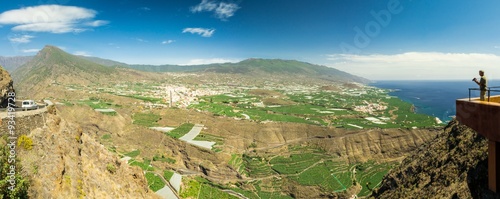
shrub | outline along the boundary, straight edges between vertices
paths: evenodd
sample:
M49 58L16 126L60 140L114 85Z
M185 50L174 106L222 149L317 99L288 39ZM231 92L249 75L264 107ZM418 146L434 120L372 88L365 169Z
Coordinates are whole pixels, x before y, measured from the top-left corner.
M22 147L27 150L31 150L33 147L33 143L32 139L25 135L21 135L18 139L17 145Z
M116 168L112 163L108 163L106 167L109 172L113 174L116 172Z

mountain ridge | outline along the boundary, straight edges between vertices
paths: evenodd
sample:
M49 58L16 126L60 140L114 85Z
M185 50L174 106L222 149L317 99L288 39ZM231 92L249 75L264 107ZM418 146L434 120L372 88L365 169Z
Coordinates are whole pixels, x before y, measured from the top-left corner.
M0 56L0 65L4 67L4 69L8 71L10 73L14 72L15 70L35 57L33 56L18 56L8 57Z
M70 72L87 72L94 73L96 72L108 74L115 68L129 68L135 70L147 72L176 72L199 73L207 72L227 74L258 75L292 75L307 76L330 81L367 83L372 82L365 78L353 75L330 67L294 60L273 59L251 58L235 63L219 63L200 65L174 65L170 64L158 65L136 64L128 64L104 58L72 55L54 46L47 45L34 56L23 58L24 64L10 67L11 72L16 82L31 78L30 71L35 70L37 74L42 74L46 75L50 72L40 67L41 61L49 67L53 67L57 63L62 61L61 65L71 65L77 68L75 71L64 70Z
M175 65L128 65L130 68L143 71L152 72L206 72L249 75L274 75L278 74L297 75L305 75L333 81L343 81L363 83L367 83L372 82L365 78L353 75L330 67L294 60L272 59L251 58L235 63L219 63L200 65L191 65L187 66Z
M325 66L294 60L272 59L250 58L237 63L213 64L210 66L220 66L208 68L204 71L209 71L223 73L248 73L254 75L258 75L263 73L272 74L280 74L303 75L311 75L318 78L334 81L342 81L364 83L370 83L368 79L350 74L346 72L333 68Z

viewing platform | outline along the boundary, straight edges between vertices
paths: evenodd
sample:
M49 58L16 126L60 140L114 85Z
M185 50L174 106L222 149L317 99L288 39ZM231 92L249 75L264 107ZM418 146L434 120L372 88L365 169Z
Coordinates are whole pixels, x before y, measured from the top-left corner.
M483 102L478 98L474 98L456 99L456 119L461 123L471 128L481 135L488 139L488 185L490 190L496 193L500 193L500 95L494 96L490 96L489 91L486 98Z

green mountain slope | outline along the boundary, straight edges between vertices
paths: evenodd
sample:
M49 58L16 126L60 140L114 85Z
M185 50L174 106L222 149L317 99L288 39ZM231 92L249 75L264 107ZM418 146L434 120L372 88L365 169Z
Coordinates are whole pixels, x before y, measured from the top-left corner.
M281 74L285 75L301 75L334 81L343 81L365 83L371 82L370 80L360 77L332 68L324 66L312 64L305 62L292 60L270 59L249 59L236 63L213 64L205 70L220 73L236 73L256 75L263 74L270 74L277 75Z
M97 57L81 56L77 56L80 58L96 63L104 66L113 67L128 67L128 64L112 60L108 59L105 59Z
M226 73L249 75L264 75L268 74L275 75L301 75L334 81L343 81L365 83L371 82L367 79L352 75L348 73L329 67L292 60L270 59L248 59L237 63L229 63L200 65L186 66L172 65L161 65L157 66L151 65L129 65L130 68L143 71L152 72L203 72Z
M128 65L128 67L133 69L138 70L149 72L194 72L201 71L210 66L206 65L195 65L191 66L171 65L141 65L136 64L132 65Z
M95 81L101 77L108 75L115 72L115 68L108 67L94 63L94 62L86 60L74 55L69 54L54 46L47 46L39 52L35 57L12 73L14 81L18 86L25 87L33 87L33 86L43 82L50 82L67 81L64 83L75 83L77 84Z
M142 71L151 72L200 72L227 73L254 76L278 75L297 76L340 82L351 82L368 83L369 80L329 67L292 60L270 59L249 59L236 63L231 63L200 65L185 66L173 65L131 65L111 60L94 57L87 57L71 55L54 46L47 46L28 62L13 72L12 75L15 82L23 84L36 84L47 79L58 81L64 76L71 77L75 80L80 80L95 81L97 77L104 76L116 72L116 68L129 68ZM70 77L65 79L72 81ZM75 83L82 83L77 81Z

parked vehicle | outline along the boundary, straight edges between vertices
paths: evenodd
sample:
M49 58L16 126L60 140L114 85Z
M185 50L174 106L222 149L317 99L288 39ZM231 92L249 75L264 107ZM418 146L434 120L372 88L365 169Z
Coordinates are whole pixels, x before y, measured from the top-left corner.
M22 102L22 106L20 106L24 109L37 109L38 107L38 105L36 104L34 100L23 100Z

